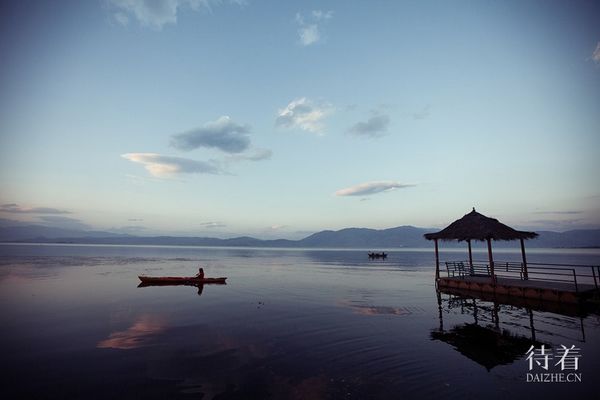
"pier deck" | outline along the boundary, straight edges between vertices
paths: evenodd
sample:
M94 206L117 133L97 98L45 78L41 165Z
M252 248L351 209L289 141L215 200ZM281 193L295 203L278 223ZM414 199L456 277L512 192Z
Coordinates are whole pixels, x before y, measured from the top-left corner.
M518 296L527 298L572 303L576 303L581 301L594 295L598 290L594 284L576 284L569 282L557 282L537 280L525 280L517 278L497 277L494 283L490 276L461 276L459 277L440 277L437 283L440 289L447 288L453 288L477 292L495 293L501 295Z

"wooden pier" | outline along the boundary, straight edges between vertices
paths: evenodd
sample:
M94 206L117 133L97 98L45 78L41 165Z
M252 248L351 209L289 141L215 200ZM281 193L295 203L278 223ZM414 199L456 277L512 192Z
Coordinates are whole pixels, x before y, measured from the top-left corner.
M480 292L540 300L570 303L578 303L594 296L599 291L594 285L588 284L579 284L577 290L574 284L565 282L523 280L519 279L498 277L493 281L490 277L474 276L465 276L461 277L441 277L437 282L438 286L442 291L444 288L465 290L472 293Z
M424 234L425 239L434 241L435 257L435 278L437 287L441 290L448 289L467 291L474 294L481 293L574 304L591 299L596 302L600 301L600 266L555 264L542 264L528 262L525 252L524 240L537 238L538 234L534 232L518 231L493 219L476 212L474 207L472 211L439 232ZM440 241L465 241L468 246L468 261L445 261L447 277L441 277L438 243ZM498 240L503 241L520 240L521 262L499 262L494 260L491 243ZM488 262L478 262L473 260L471 244L472 240L487 242Z

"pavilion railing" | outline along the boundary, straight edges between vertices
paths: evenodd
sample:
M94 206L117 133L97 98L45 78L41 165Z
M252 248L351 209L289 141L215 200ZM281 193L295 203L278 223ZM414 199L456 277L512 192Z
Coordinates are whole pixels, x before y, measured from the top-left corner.
M591 286L596 289L600 289L600 266L594 265L557 264L541 263L527 263L527 270L521 262L516 262L494 261L494 274L496 278L508 278L532 281L561 283L572 284L577 292L583 287L588 288ZM463 278L468 276L491 277L491 269L488 262L482 261L475 261L471 264L467 261L449 261L445 263L448 277L455 277Z

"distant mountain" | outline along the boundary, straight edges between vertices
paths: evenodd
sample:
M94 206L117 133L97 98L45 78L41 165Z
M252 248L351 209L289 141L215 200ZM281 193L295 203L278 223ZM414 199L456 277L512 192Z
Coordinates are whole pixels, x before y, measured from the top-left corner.
M337 231L326 230L311 235L297 242L302 247L325 247L348 248L382 248L405 247L424 247L428 245L426 240L422 237L425 233L435 231L435 229L427 229L410 226L402 226L398 227L381 230L362 228L348 228Z
M401 226L394 228L380 230L361 228L348 228L337 231L322 231L295 242L295 246L305 247L364 248L376 249L406 247L432 247L432 243L424 239L423 234L430 232L434 232L439 229L412 227L414 226ZM564 232L539 231L539 238L527 241L527 247L536 248L585 248L600 247L600 229L594 230L575 230ZM494 242L494 247L505 248L519 246L518 242L501 242ZM441 247L464 247L465 243L451 242L442 242Z
M424 233L437 231L435 229L404 226L380 230L363 228L348 228L336 231L327 230L318 232L300 240L263 240L245 236L226 239L203 237L157 236L149 237L135 236L98 231L79 231L36 225L9 226L0 226L0 242L55 243L145 245L219 246L230 247L267 247L316 248L364 248L373 250L408 247L429 247L433 245L422 237ZM565 248L600 247L600 229L594 230L574 230L562 233L546 231L538 232L540 236L536 239L527 241L528 248ZM493 246L504 248L518 246L518 242L496 242ZM443 242L442 247L464 247L463 243Z
M549 231L540 231L538 232L540 236L536 239L528 241L528 246L535 247L555 248L562 247L572 248L574 247L585 248L600 247L600 229L589 230L573 230L560 233Z
M0 242L13 241L34 241L44 241L49 239L68 238L74 238L76 239L102 237L111 238L124 238L129 235L126 235L100 231L86 231L60 228L37 225L21 225L17 226L4 226L0 227Z

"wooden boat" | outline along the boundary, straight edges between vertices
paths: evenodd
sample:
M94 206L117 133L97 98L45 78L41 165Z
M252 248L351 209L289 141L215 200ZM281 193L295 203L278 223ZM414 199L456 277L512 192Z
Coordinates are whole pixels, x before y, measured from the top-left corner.
M140 280L143 284L166 284L164 285L172 284L190 285L211 284L225 284L227 277L210 278L186 277L160 277L138 276Z
M368 256L371 259L378 259L380 258L385 259L387 258L387 254L384 252L380 253L370 252L369 251Z

